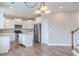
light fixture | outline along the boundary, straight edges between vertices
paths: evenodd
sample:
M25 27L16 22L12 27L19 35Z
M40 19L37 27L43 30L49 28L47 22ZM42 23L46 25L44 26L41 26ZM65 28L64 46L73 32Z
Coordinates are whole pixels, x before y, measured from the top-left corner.
M37 14L43 14L41 13L49 14L50 12L50 10L48 10L48 6L44 3L46 2L40 2L42 3L36 2L22 2L29 8L34 8L39 4L40 5L35 12ZM15 4L15 2L11 2L11 4L12 6L8 7L12 9L14 7L11 7Z
M38 2L24 2L27 7L29 8L33 8L37 6L38 4Z
M41 14L41 10L39 9L38 9L34 12L37 14Z
M45 5L41 6L40 10L43 11L49 10L47 9L49 8Z
M41 2L40 7L40 8L36 10L37 14L42 13L49 14L51 12L48 10L48 6L44 3L46 2ZM37 12L38 10L39 12L40 13Z
M14 7L9 7L11 9Z
M14 4L15 4L15 2L11 2L10 5L10 7L8 8L12 9Z
M48 10L44 12L47 14L49 14L51 12Z
M61 9L64 7L62 6L58 7Z

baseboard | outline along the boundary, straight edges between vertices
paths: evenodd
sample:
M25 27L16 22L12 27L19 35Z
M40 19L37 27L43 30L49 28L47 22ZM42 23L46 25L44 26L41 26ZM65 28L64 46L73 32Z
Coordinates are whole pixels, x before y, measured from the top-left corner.
M72 46L69 44L52 44L48 43L48 46Z
M0 54L3 53L8 53L8 50L0 50Z
M72 50L72 51L75 56L79 56L79 54L74 50Z

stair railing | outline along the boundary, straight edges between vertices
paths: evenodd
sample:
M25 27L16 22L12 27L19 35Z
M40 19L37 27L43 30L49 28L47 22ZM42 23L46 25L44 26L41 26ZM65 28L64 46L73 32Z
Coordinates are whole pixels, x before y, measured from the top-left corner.
M76 29L71 31L71 50L75 49L74 48L74 41L73 37L74 33L76 33L79 29L79 28Z

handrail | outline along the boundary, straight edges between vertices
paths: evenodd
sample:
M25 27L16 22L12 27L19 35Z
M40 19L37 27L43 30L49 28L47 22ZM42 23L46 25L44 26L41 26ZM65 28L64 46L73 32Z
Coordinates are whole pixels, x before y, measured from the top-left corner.
M73 34L79 30L79 28L78 28L73 31L72 29L73 33Z
M74 48L74 45L73 34L79 30L79 28L78 28L73 31L72 29L71 34L71 40L72 38L71 43L71 50L75 49Z

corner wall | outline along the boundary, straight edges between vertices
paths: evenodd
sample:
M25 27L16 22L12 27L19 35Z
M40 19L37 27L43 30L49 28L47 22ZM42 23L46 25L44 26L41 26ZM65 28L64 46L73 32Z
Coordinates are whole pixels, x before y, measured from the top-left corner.
M48 32L49 34L49 29L47 16L43 15L42 14L41 21L41 43L46 44L48 44L49 35Z
M78 17L77 12L53 12L52 14L48 15L48 22L49 28L49 32L48 45L51 45L54 46L52 45L57 46L70 46L71 44L71 30L73 30L77 28L78 28Z

